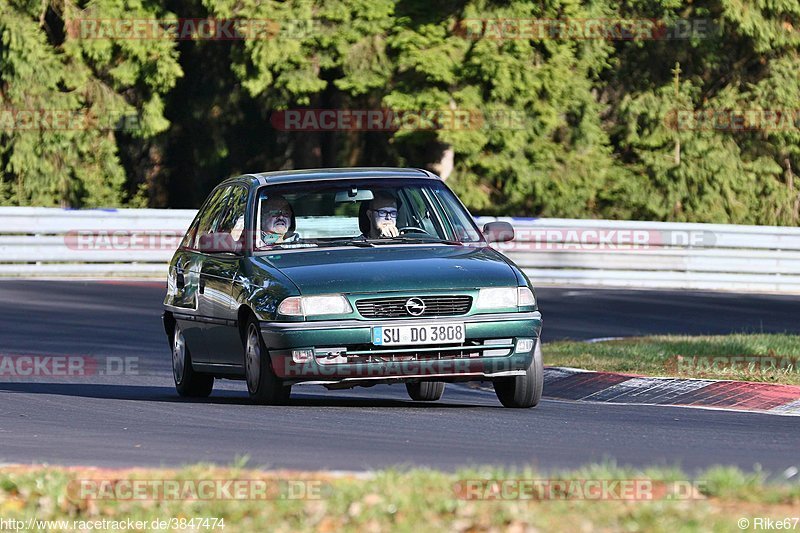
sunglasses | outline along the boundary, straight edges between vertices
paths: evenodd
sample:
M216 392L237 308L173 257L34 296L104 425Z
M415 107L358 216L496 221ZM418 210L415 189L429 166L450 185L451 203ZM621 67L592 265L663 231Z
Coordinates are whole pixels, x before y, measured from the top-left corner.
M290 211L282 210L270 210L265 213L269 217L274 217L276 218L281 216L287 218L291 217L292 213Z

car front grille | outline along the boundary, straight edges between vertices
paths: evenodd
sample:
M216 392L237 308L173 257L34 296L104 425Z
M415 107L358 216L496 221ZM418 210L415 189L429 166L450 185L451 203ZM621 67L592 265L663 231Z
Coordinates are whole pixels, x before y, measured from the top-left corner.
M356 306L360 314L366 318L390 318L413 317L454 316L466 314L470 309L472 302L472 296L454 295L442 296L398 297L367 299L357 300ZM406 305L411 298L424 302L425 310L420 314L411 314Z

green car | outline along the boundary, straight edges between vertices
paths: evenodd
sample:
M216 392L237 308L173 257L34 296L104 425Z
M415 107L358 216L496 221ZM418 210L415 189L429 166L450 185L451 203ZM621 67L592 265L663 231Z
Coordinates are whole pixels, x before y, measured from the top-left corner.
M531 283L522 270L488 244L513 239L513 227L506 222L487 223L481 232L464 206L439 177L420 169L350 168L258 173L229 178L216 187L203 204L170 263L163 318L172 353L174 381L180 396L205 397L211 393L215 378L245 379L251 400L263 404L287 403L294 384L318 384L334 389L404 382L411 399L419 401L439 400L447 382L491 381L501 403L507 407L534 407L540 400L543 384L543 366L539 342L542 322Z

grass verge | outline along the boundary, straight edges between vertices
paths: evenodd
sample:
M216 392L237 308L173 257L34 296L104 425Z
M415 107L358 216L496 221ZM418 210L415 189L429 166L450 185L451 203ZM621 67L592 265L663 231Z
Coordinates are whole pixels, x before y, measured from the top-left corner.
M652 376L666 376L736 380L800 385L800 336L783 334L734 334L722 336L654 336L629 338L591 343L568 341L562 341L545 344L543 348L545 364L551 366L566 366L599 371L630 373Z
M755 517L783 520L796 515L800 500L800 486L768 483L761 474L747 474L732 468L712 468L691 479L678 469L637 470L607 465L595 465L546 477L528 469L512 471L489 468L472 468L453 473L425 470L383 470L367 476L305 472L260 472L236 467L227 469L200 465L176 471L159 469L113 470L43 467L6 467L0 470L0 519L8 531L9 520L68 520L67 528L48 523L48 531L72 531L84 521L94 522L88 529L100 530L98 521L141 521L148 525L141 529L125 527L116 530L174 531L179 528L153 528L153 520L223 519L225 528L195 527L196 531L260 532L265 531L415 531L741 531L739 520L746 519L751 527L756 527ZM221 484L226 480L261 480L273 483L269 498L188 500L166 498L115 498L130 479L161 487L169 480L197 484L203 480ZM88 479L95 487L110 484L98 492L84 491ZM302 493L300 482L323 490ZM625 492L632 482L636 483L638 490ZM606 488L596 492L599 481L604 481ZM550 487L537 492L524 487Z

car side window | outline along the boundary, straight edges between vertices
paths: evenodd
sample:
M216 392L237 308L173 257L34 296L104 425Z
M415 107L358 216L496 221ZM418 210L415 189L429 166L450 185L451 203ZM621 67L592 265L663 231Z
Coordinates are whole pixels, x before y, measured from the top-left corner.
M217 222L227 205L228 196L233 186L230 186L218 189L212 194L198 220L197 227L190 247L194 249L199 249L201 239L206 235L213 234Z
M433 189L433 193L435 197L443 206L442 212L443 218L446 222L455 239L462 242L480 242L481 238L475 229L472 220L465 215L463 210L454 196L442 187Z
M211 194L203 204L183 239L181 242L181 248L197 249L197 242L199 238L198 229L201 225L208 226L207 222L208 218L209 210L212 204L218 203L219 199L222 194L222 190L218 189Z
M410 208L404 210L404 220L398 220L398 226L404 226L419 227L432 235L438 234L442 226L433 220L433 210L422 194L422 190L417 190L409 188L402 191L402 195Z
M180 248L192 248L197 230L198 225L199 221L199 217L196 217L187 231L180 244Z
M247 198L247 189L242 186L233 186L228 195L228 201L224 209L221 213L214 229L215 234L226 233L230 234L234 241L239 241L242 235L244 228L244 221Z

